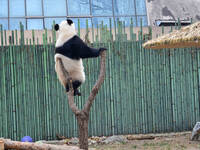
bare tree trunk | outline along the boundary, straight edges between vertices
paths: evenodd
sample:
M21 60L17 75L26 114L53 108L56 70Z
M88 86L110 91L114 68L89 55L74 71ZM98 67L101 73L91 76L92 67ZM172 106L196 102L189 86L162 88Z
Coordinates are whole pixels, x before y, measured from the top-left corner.
M82 117L84 116L78 115L77 118L79 129L79 139L80 149L88 150L88 127L89 115Z
M70 83L70 91L67 93L68 97L68 101L69 105L76 117L78 122L79 132L79 140L80 148L86 150L88 150L88 127L89 115L90 109L92 105L97 93L100 88L102 83L103 83L105 75L105 68L106 52L104 51L102 51L100 55L101 57L101 63L100 74L98 79L93 87L88 99L85 104L83 109L81 110L78 109L74 102L74 92L72 86L72 80L67 71L64 67L61 59L59 58L58 57L56 61L58 61L60 69L62 70L64 76L67 76L67 82Z

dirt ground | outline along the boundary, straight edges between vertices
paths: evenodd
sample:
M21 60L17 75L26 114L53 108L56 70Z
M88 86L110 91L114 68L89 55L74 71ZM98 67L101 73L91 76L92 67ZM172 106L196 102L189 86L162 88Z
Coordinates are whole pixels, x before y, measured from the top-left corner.
M90 146L91 149L102 150L200 150L200 141L191 141L190 139L191 133L180 133L182 134L171 135L157 136L155 139L151 140L129 140L128 143L121 143L104 145Z

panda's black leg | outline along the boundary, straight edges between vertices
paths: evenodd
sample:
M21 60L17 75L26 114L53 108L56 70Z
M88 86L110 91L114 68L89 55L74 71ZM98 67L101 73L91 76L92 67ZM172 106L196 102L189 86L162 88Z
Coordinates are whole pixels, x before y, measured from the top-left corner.
M80 96L81 96L81 94L78 89L75 89L74 92L74 96L77 96L75 95Z
M78 88L81 84L81 82L77 80L78 81L73 81L72 84L74 91L74 96L79 95L77 96L81 96L81 94L78 90ZM68 91L69 93L69 86L67 83L65 87L67 93Z
M69 93L69 85L67 83L65 87L67 93L68 91Z
M73 81L72 85L73 83L74 95L74 96L79 95L77 96L81 96L81 94L78 90L78 88L81 84L81 82L77 80L75 81Z

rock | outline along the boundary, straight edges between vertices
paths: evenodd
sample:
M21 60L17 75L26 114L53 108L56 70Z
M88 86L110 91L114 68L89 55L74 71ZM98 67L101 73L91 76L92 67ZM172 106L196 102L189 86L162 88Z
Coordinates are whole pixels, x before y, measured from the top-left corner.
M42 144L46 141L45 140L41 140L39 141L34 142L38 144Z
M193 129L192 133L191 140L198 140L199 139L200 129L200 122L197 122Z
M79 139L75 137L76 138L72 138L69 142L70 144L77 145L79 143Z
M95 143L100 143L107 138L105 136L101 137L95 136L93 136L88 139L94 141L91 143L97 144Z
M125 143L129 141L126 139L127 138L121 135L117 136L115 135L110 137L109 137L102 141L103 144L107 144L119 142L120 143Z
M88 140L88 145L92 145L97 144L97 141L89 139Z

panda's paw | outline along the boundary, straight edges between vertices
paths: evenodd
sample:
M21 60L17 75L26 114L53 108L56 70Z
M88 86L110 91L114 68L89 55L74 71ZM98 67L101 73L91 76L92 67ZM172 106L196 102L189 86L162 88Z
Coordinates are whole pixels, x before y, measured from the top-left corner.
M81 94L78 90L77 88L75 91L74 89L74 96L81 96Z
M100 48L99 51L100 52L107 50L106 48Z
M77 95L77 96L81 96L81 95L80 91Z

